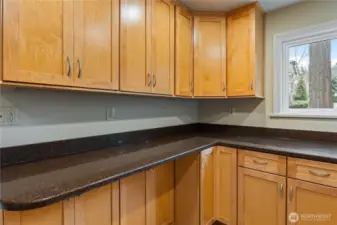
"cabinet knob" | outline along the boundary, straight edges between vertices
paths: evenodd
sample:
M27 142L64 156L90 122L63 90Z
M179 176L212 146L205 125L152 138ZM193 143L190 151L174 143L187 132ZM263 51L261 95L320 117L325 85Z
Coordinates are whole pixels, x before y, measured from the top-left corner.
M69 55L67 58L68 68L68 69L67 75L70 79L71 75L72 68L71 63Z
M81 78L82 72L82 67L80 59L77 60L79 69L78 74L78 78Z
M282 199L283 195L283 184L280 184L280 196Z
M291 184L290 186L289 195L290 203L292 201L293 197L293 188Z
M147 86L150 87L152 83L151 76L149 72L148 75L148 81Z
M156 77L153 73L153 87L157 86L156 85Z

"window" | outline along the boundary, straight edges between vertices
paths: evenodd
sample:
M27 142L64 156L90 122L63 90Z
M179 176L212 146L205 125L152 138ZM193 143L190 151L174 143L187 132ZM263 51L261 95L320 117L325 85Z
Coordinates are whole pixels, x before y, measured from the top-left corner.
M275 71L274 88L274 115L283 116L337 117L337 21L327 23L294 31L283 34L276 35L274 42L274 67Z

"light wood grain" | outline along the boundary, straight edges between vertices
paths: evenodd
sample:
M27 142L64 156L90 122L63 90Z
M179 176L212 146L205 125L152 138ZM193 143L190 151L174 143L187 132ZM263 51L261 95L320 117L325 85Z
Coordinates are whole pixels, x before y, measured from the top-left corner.
M327 225L333 225L337 224L337 188L330 187L297 180L288 178L288 183L288 215L293 212L297 212L300 216L299 220L298 225L308 225L312 224ZM322 216L323 214L323 219L317 220L310 218L310 215ZM288 220L287 224L290 225L294 224ZM290 198L290 191L292 188L292 198ZM309 218L304 216L308 215L309 215ZM303 216L304 219L300 218Z
M75 17L74 36L75 41L74 56L74 73L76 86L94 88L111 89L118 90L119 64L119 1L111 0L101 0L91 1L79 0L81 1L75 1L74 19Z
M233 148L223 147L217 146L215 152L215 160L214 164L216 173L215 174L215 218L219 221L225 224L230 225L237 225L237 150Z
M184 8L180 6L176 6L176 31L175 36L176 34L175 44L176 48L175 67L175 94L178 96L193 96L193 50L192 33L193 19L189 11Z
M277 155L243 150L239 150L238 155L238 162L239 166L240 166L253 169L271 173L277 174L285 176L286 174L286 157Z
M238 225L258 225L285 225L286 201L286 178L281 176L271 174L257 171L245 168L239 168L238 173ZM283 185L283 191L281 191L281 185Z
M69 64L66 57L69 57L71 66L73 57L73 1L59 0L61 1L34 1L14 0L12 1L4 1L3 36L3 56L4 62L3 75L3 79L7 81L14 81L43 84L62 85L73 85L73 77L67 77Z
M170 162L156 167L147 171L146 172L146 225L165 225L174 224L174 162Z
M4 1L0 2L0 80L4 79L3 78L3 60L4 62L3 55L3 2Z
M145 172L142 172L129 176L120 180L120 225L129 225L133 224L142 225L146 225L146 177Z
M215 220L214 216L215 204L215 166L214 168L215 154L212 147L201 152L200 169L200 194L201 192L200 199L200 224L205 225L212 224Z
M112 223L111 219L112 219L111 191L111 185L107 185L100 188L95 189L75 198L75 225L93 225L97 224L104 225L111 225Z
M63 225L75 225L75 199L73 198L66 200L63 201Z
M3 225L3 212L4 211L0 210L0 225Z
M337 165L328 163L314 161L289 157L288 160L288 175L289 177L297 179L330 186L337 187Z
M119 181L115 181L115 182L111 184L111 198L112 220L112 225L120 225L120 185Z
M175 225L200 225L199 219L200 213L199 209L200 205L199 199L200 193L199 187L200 181L200 165L199 156L198 152L193 154L187 155L175 161Z
M149 4L149 1L143 0L121 0L120 39L120 89L123 91L146 93L151 93L152 88L149 84L150 79L149 62L148 58L150 54L147 54L149 45L147 37L148 30L150 25L148 17L150 8L147 4Z
M203 97L208 96L226 96L226 16L194 16L194 88L194 95Z

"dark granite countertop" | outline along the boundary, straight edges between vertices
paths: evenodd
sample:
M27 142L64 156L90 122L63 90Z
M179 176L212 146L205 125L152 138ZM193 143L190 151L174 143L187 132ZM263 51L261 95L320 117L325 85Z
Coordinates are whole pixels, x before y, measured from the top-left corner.
M155 139L135 144L131 144L108 148L100 150L92 151L25 164L6 167L1 170L1 194L0 199L2 208L9 210L24 210L37 208L70 198L97 187L107 184L136 172L141 171L165 162L176 159L192 152L203 150L216 145L220 145L251 150L322 161L326 162L337 163L337 143L307 141L301 140L282 138L262 137L244 136L246 137L232 136L226 136L207 134L189 134Z

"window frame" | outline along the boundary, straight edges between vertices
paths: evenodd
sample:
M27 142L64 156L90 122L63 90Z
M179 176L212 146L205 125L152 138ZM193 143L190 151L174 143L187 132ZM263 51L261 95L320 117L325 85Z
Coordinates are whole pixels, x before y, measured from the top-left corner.
M337 108L331 109L322 109L324 108L316 109L289 109L289 78L288 74L289 68L289 48L297 46L304 45L320 41L333 39L337 39L337 20L304 28L280 34L276 34L274 37L274 85L274 108L272 117L301 117L324 118L337 118Z

